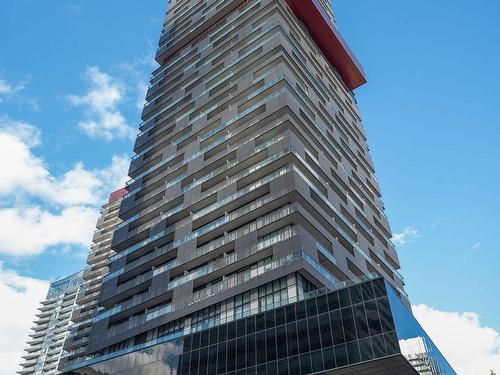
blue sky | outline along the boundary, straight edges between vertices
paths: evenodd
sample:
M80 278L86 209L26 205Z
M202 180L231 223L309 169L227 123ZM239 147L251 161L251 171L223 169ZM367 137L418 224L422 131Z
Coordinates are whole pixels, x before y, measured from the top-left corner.
M470 1L460 0L336 0L334 6L338 26L365 69L369 82L356 92L387 211L396 239L409 294L413 304L425 304L440 310L460 313L471 311L481 316L481 323L500 331L500 254L495 238L500 228L499 212L500 114L499 92L500 40L500 3L495 0ZM131 130L139 124L139 106L144 94L144 84L154 67L151 62L160 31L166 0L136 1L24 1L0 1L0 124L13 146L26 145L22 168L7 157L1 161L14 177L9 186L0 191L2 219L30 224L27 229L13 234L8 224L0 236L11 238L0 242L0 271L38 280L50 280L76 271L84 265L85 243L92 234L98 208L110 188L122 181L109 177L112 171L124 171L132 149ZM115 123L110 139L92 137L89 124L97 125L110 115ZM57 219L68 225L64 233L53 233L45 226ZM40 174L35 180L18 177L26 163ZM67 239L79 228L86 233L75 240ZM80 224L75 218L80 213L85 219ZM21 245L14 242L17 238L27 239ZM47 193L51 189L57 191L58 197Z
M500 64L500 26L497 17L500 12L500 3L494 0L470 1L459 0L425 1L344 1L335 2L338 25L365 68L370 83L358 90L357 96L382 189L383 197L393 232L400 233L407 227L414 227L420 236L398 250L412 303L424 303L455 311L478 311L487 323L500 329L500 253L496 237L500 229L499 171L500 155L500 76L497 71Z
M83 162L87 169L103 169L110 163L112 155L131 156L133 142L128 138L109 141L90 137L80 130L78 125L86 116L87 108L70 105L69 95L85 95L90 89L87 74L89 68L96 67L103 73L116 78L125 94L119 105L118 111L124 116L129 126L135 128L139 123L139 111L137 103L144 94L137 86L146 82L149 73L153 68L151 64L165 9L165 1L150 1L147 8L137 1L123 1L120 5L96 1L72 2L7 1L0 3L0 34L9 38L2 37L2 46L0 50L0 79L12 86L25 86L20 92L5 96L0 104L0 116L8 116L10 120L29 122L42 130L42 142L32 152L45 161L50 172L54 177L62 175L74 167L75 163ZM77 258L65 245L64 255L59 250L59 246L52 246L39 257L3 257L2 259L15 265L17 269L34 277L51 279L76 270L84 264L79 250ZM54 257L54 251L60 256Z

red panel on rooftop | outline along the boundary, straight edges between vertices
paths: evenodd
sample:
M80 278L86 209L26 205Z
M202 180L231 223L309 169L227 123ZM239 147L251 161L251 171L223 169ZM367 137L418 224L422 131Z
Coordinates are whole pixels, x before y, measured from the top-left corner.
M119 199L128 193L128 191L124 188L122 188L118 190L113 192L110 194L108 203L110 203Z
M367 82L362 68L350 50L338 31L336 27L326 14L317 0L287 0L288 4L297 17L303 22L312 37L329 62L336 68L343 80L349 90L353 90Z

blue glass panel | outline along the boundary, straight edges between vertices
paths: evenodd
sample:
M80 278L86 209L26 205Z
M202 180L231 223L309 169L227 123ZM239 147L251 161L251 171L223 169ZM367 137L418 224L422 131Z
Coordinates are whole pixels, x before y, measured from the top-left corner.
M390 285L386 282L386 287L394 322L396 329L399 345L401 352L414 367L425 373L436 375L456 375L456 373L452 368L420 325L416 320L408 309L401 301Z

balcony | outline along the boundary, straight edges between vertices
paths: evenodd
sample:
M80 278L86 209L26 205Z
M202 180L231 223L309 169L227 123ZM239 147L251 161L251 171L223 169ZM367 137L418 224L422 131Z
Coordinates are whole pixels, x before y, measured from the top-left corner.
M229 4L222 8L214 15L194 29L192 30L174 44L165 44L158 49L155 59L161 66L167 59L202 35L213 26L216 24L246 2L246 0L236 0L227 2Z
M35 371L35 367L34 366L32 367L23 368L22 370L17 371L18 374L25 375L33 373Z

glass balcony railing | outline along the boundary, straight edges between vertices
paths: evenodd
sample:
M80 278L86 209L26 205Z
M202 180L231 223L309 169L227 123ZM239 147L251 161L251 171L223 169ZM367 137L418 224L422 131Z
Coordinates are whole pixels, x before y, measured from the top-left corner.
M158 317L166 314L172 311L172 306L169 302L157 308L149 310L146 310L145 317L145 321L148 321L154 319Z
M291 167L285 167L271 174L240 190L236 193L215 204L195 213L192 218L194 220L198 219L207 214L229 203L230 202L255 190L275 179L287 173L291 170ZM167 230L163 230L158 233L130 247L110 258L110 262L116 261L118 259L128 255L161 238L167 234ZM174 242L172 246L177 247L192 240L193 239L214 229L228 221L225 217L214 222L209 225L195 231L191 234ZM104 278L107 279L111 278L111 273Z
M232 254L193 271L188 274L169 282L166 290L170 290L182 284L198 278L218 270L237 261L236 254ZM251 255L277 243L293 237L296 233L294 228L290 228L280 230L265 238L260 240L256 246L252 248L250 252L247 256ZM104 319L125 310L125 306L130 307L130 302L128 301L123 304L116 306L111 309L104 312L93 318L93 322ZM158 273L174 268L177 264L176 259L170 262L157 269ZM130 328L130 324L126 325ZM144 299L141 295L141 300Z
M246 282L263 274L274 270L286 264L294 262L302 258L302 252L296 253L274 261L269 258L254 265L250 268L238 273L233 276L225 278L223 280L194 293L190 303L190 305L196 303Z
M145 171L126 182L126 186L130 186L129 185L171 161L175 159L176 155L175 154L152 166ZM285 75L280 75L275 79L271 81L260 89L247 96L244 100L249 101L267 90L271 87L275 85L280 81L285 79ZM257 108L267 102L273 99L277 96L283 93L284 90L279 90L274 92L259 103L258 103L251 107ZM232 124L238 120L238 116L240 118L251 112L251 108L249 108L231 120ZM187 138L193 134L187 133L184 137L177 140L176 142L180 143ZM216 108L209 108L197 117L200 118L211 110ZM198 156L197 153L184 161L183 160L183 165L193 159L195 155ZM133 192L129 192L124 198L131 196L135 191ZM198 119L195 118L190 121L194 122ZM189 115L187 113L182 116Z
M335 256L332 253L332 252L325 248L321 243L317 242L316 245L316 249L322 254L331 262L334 264L338 264L337 263Z
M216 147L232 137L235 133L226 133L221 137L187 159L183 161L182 165L184 165L195 159L206 152ZM135 221L165 204L162 199L161 201L149 207L145 210L129 218L116 226L116 230L130 223ZM201 178L181 189L180 193L183 194L204 182L215 175L215 173L211 173ZM283 139L285 137L279 137L278 139L274 139L261 145L256 149L255 153L259 152ZM241 144L230 146L227 150L227 154L246 144L254 141L257 135L254 135ZM177 207L169 212L162 214L162 219L181 211L183 207L182 205ZM214 134L222 130L227 124L223 124L223 126L212 130L211 132L215 131ZM164 186L164 190L173 184L171 183L177 183L178 179L168 183ZM140 187L130 192L130 196L141 190ZM257 120L247 126L249 127L255 125L259 121ZM209 135L206 135L200 138L202 142L205 137L209 139ZM232 164L222 167L226 169L230 168ZM216 189L221 187L215 187L209 191L212 192ZM228 124L232 124L236 119L232 119Z

